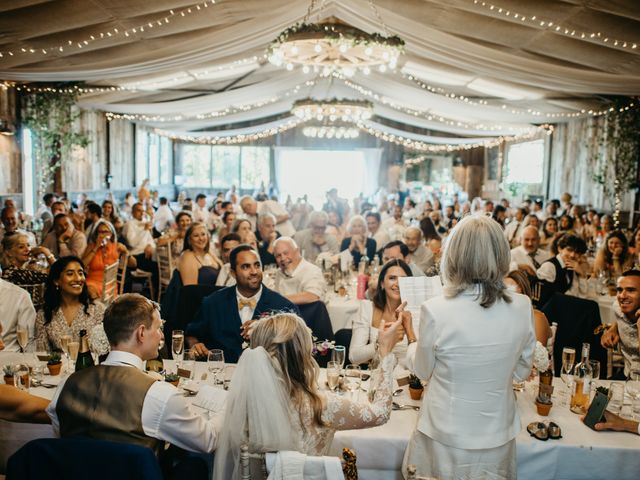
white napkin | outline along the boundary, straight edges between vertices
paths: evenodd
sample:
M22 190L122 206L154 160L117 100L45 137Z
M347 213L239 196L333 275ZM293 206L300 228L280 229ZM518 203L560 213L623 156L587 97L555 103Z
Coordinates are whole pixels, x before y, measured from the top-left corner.
M192 404L209 411L215 414L223 412L225 408L228 392L220 388L216 388L210 385L202 385L193 400Z

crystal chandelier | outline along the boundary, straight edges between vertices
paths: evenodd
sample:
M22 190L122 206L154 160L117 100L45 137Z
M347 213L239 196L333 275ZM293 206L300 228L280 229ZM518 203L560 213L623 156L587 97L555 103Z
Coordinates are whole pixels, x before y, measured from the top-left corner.
M331 125L318 125L316 126L307 126L303 128L303 135L313 138L340 139L353 139L359 137L359 128L354 127Z
M361 121L370 119L373 112L373 106L372 102L364 100L341 100L336 98L325 100L317 100L310 98L295 101L291 111L293 115L303 121L315 120L319 122L325 121L332 122L340 121L350 123L357 123Z
M366 74L370 73L374 68L383 73L389 69L395 70L400 56L404 50L404 42L399 36L389 36L379 13L371 0L369 4L381 24L384 35L377 33L371 34L341 22L336 17L330 17L322 22L307 23L315 6L315 0L312 0L307 13L302 22L283 31L269 46L268 58L271 63L277 66L284 66L291 71L297 66L301 66L304 73L308 73L312 70L326 76L335 71L339 71L346 76L351 76L359 70Z

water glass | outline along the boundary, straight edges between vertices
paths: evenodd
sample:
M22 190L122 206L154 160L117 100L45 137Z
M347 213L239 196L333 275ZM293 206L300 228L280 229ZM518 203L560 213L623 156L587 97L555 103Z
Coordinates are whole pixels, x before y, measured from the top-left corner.
M17 388L21 390L28 390L31 385L31 378L29 368L29 366L24 364L15 365L14 383Z
M225 364L224 354L222 350L218 349L213 349L208 352L207 358L207 368L209 372L213 375L213 384L216 385L224 382L219 382L218 375L224 370Z
M335 345L331 355L331 361L339 364L340 370L344 367L346 356L346 348L343 346L339 345Z
M193 350L190 349L183 352L184 359L182 363L181 369L185 370L189 372L189 379L194 379L197 353Z
M611 412L619 415L622 409L624 400L624 384L620 382L612 382L609 387L610 399L607 408Z
M595 391L598 386L598 381L600 378L600 362L596 360L589 360L589 364L592 370L592 383L591 390L593 393L593 395L595 395Z
M33 366L31 370L32 374L32 384L35 386L39 386L42 382L44 378L44 372L45 368L44 366L40 364L35 364L37 365Z
M361 385L361 369L359 365L355 365L349 364L345 369L345 374L343 382L345 387L350 393L351 398L353 401L354 394L360 389Z

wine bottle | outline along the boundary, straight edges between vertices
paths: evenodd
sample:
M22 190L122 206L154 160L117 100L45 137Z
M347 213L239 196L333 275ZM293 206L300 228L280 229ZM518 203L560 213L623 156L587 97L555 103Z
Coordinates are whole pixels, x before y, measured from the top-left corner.
M589 405L590 395L590 391L592 376L592 370L589 364L590 344L588 343L583 343L582 350L581 362L576 365L574 373L574 385L570 408L572 412L583 415L586 414Z
M88 340L87 331L83 329L79 331L80 339L80 351L77 358L75 366L75 370L76 372L86 368L94 366L94 361L89 348L88 344Z

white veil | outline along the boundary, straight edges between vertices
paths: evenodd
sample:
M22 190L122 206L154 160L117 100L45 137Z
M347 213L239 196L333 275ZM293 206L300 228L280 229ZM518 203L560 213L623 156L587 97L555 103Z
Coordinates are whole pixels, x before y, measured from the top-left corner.
M240 480L239 464L240 448L243 442L248 443L250 452L273 452L281 450L299 450L298 443L293 433L290 400L283 381L277 373L269 355L263 347L246 349L240 358L231 381L223 425L219 443L215 453L213 479Z

